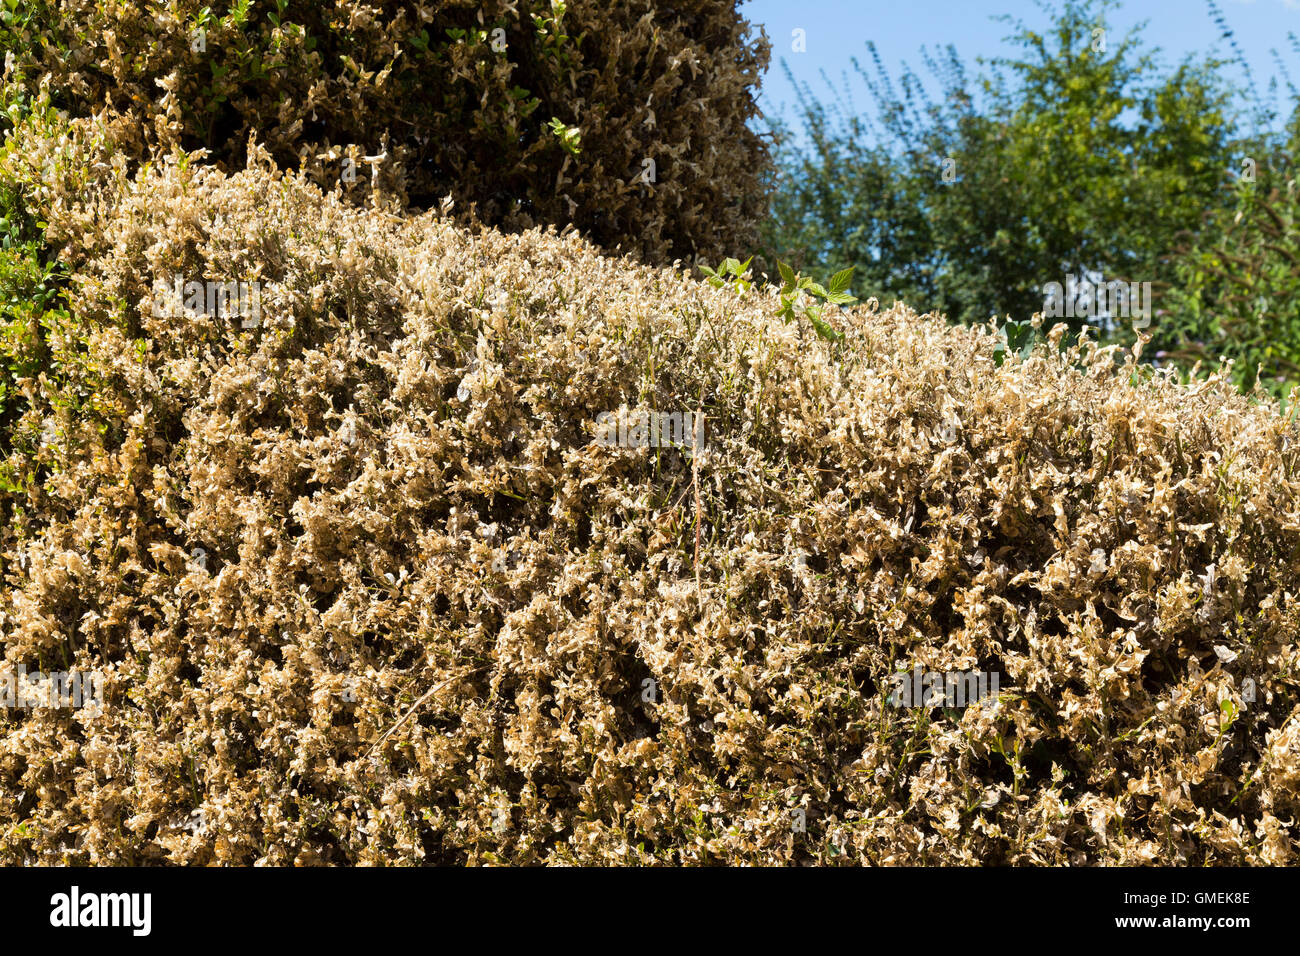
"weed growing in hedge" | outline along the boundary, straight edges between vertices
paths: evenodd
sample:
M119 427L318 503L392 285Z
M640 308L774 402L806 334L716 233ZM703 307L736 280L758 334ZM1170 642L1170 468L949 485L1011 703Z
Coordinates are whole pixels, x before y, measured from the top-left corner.
M843 340L843 334L835 329L822 318L823 306L806 304L804 293L831 306L851 305L857 302L857 298L847 292L854 269L850 267L834 274L826 287L816 284L811 278L800 275L784 262L778 262L778 267L783 284L780 293L782 306L776 314L788 323L800 316L807 318L820 336L828 341L837 342Z
M737 259L730 257L723 260L716 270L704 264L697 266L706 277L706 281L715 288L720 288L729 285L742 295L748 292L752 287L752 282L749 277L749 266L753 258L752 256L742 264Z

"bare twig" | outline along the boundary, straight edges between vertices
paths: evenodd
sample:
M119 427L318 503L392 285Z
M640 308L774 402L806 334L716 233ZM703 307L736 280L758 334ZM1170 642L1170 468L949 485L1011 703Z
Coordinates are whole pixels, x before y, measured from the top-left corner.
M435 685L413 704L402 717L387 730L382 736L366 753L367 759L397 730L406 722L419 707L439 690L445 687L457 679L459 675L453 676Z
M694 496L695 500L695 527L694 572L696 587L697 605L700 599L700 568L699 563L702 508L699 487L699 459L702 449L698 447L693 447L692 463ZM692 438L692 446L698 446L700 437L704 434L704 416L701 407L697 412L697 416L694 424L695 434Z

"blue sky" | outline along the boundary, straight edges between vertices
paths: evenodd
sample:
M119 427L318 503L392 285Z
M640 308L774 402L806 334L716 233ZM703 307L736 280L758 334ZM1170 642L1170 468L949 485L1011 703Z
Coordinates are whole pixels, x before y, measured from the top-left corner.
M818 72L824 70L838 84L842 71L850 71L850 85L858 109L867 109L861 81L852 75L850 57L866 60L865 41L874 40L890 72L896 79L904 61L923 77L928 73L918 53L923 46L955 44L963 60L973 69L976 56L992 57L1013 51L1002 42L1012 27L991 18L1004 12L1040 28L1050 21L1032 0L745 0L740 11L750 21L764 26L773 45L772 62L764 79L760 105L764 112L794 120L795 95L780 66L783 57L799 80L809 82L818 98L827 99L827 89ZM1145 19L1144 47L1160 47L1165 64L1177 63L1188 53L1214 52L1228 59L1232 54L1209 13L1205 0L1129 0L1109 17L1108 28L1121 35ZM1300 0L1219 0L1219 5L1234 32L1262 97L1267 95L1268 79L1278 74L1270 49L1275 47L1296 85L1300 87L1300 55L1289 46L1288 31L1300 36ZM792 30L805 30L807 52L792 52Z

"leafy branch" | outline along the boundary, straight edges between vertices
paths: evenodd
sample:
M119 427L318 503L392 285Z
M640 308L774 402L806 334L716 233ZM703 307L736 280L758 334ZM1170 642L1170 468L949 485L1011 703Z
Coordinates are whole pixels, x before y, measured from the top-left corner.
M826 306L837 307L856 303L857 299L847 291L854 269L849 267L834 274L826 287L816 283L811 278L798 274L785 262L778 261L778 267L783 284L780 291L781 307L776 314L788 323L801 316L808 319L819 335L828 341L837 342L843 340L843 334L835 329L821 317ZM822 300L823 305L811 304L806 300L810 297L815 300Z

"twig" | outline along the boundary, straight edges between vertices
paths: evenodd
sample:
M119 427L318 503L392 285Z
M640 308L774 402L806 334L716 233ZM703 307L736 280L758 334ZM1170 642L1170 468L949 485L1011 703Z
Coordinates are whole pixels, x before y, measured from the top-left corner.
M695 500L695 528L694 573L696 586L697 606L700 600L700 569L699 562L702 508L699 487L699 459L702 449L698 447L693 447L692 463L694 496ZM698 440L704 433L704 418L702 407L698 410L694 426L696 434L692 438L693 445L701 444Z
M386 731L383 735L367 752L365 756L369 758L394 732L402 726L423 703L439 690L456 680L458 675L454 675L436 685L415 702L401 718Z

